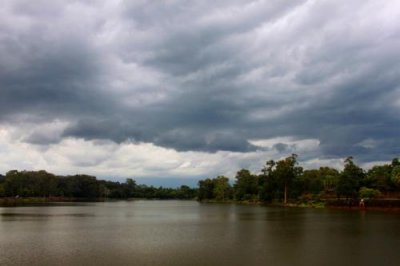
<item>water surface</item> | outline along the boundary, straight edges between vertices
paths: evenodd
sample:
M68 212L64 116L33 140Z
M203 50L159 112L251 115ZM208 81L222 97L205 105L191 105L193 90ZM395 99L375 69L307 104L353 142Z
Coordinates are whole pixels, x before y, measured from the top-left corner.
M257 206L245 206L225 204L201 204L194 201L122 201L118 202L75 203L45 206L0 208L0 265L400 265L400 213L348 211L320 209L276 208Z

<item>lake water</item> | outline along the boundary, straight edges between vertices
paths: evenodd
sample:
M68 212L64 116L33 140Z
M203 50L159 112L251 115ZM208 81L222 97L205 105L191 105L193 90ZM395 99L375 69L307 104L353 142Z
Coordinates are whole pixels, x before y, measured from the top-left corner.
M345 211L339 210L287 208L275 208L259 206L247 206L224 204L203 204L193 201L122 201L116 202L60 204L47 206L0 208L0 265L354 265L400 265L400 213Z

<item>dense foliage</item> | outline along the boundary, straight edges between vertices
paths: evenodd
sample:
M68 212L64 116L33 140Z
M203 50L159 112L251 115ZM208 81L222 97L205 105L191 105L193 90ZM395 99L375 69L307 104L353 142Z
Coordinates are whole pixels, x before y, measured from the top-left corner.
M0 196L7 197L57 197L80 198L146 198L151 199L155 198L160 199L191 199L195 198L197 194L197 190L186 186L182 186L176 189L170 188L156 187L143 185L139 185L132 179L128 179L123 183L111 181L97 180L96 177L87 175L59 176L49 173L43 170L39 171L21 171L14 170L7 172L6 176L0 176Z
M265 202L277 200L287 203L288 199L299 201L317 200L335 198L355 199L359 198L396 197L400 196L400 163L397 158L393 159L392 163L372 167L368 172L355 164L352 157L349 157L345 160L344 169L341 171L328 167L320 167L319 169L303 170L303 167L298 166L297 155L293 154L290 156L278 161L271 160L267 161L260 174L252 174L248 169L242 169L237 172L233 186L229 183L228 178L219 176L213 179L211 178L199 181L199 200L213 200L224 201L228 200Z
M344 169L340 171L329 167L321 167L317 169L304 170L298 165L297 155L293 154L288 157L277 161L269 160L261 170L261 174L254 174L246 169L242 169L237 172L233 186L230 182L228 177L222 176L200 180L198 184L198 189L182 186L178 188L172 188L156 187L136 184L135 180L129 178L123 183L112 181L98 180L93 176L85 175L59 176L43 171L23 171L11 170L4 176L0 174L0 197L55 197L80 198L136 198L159 199L190 199L224 201L231 200L261 202L282 201L287 204L288 200L303 201L342 198L346 199L369 198L398 198L400 194L400 161L396 158L389 164L374 166L367 171L356 165L351 156L345 160Z

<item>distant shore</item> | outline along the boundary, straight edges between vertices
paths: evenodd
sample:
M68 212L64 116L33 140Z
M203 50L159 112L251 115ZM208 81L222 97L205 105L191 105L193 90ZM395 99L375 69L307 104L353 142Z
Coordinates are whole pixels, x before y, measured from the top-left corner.
M183 200L181 199L169 199L149 198L151 199L145 198L87 198L65 197L9 197L0 197L0 207L7 207L37 205L49 203L53 203L84 202L100 202L124 200L126 201L135 200L161 200L165 201L172 200ZM187 200L197 200L195 199L184 199Z
M4 198L0 198L0 206L6 207L11 206L16 206L30 204L52 203L59 202L99 202L107 200L104 198L84 198L62 197L2 197Z
M307 202L290 202L286 204L279 202L272 202L250 201L244 201L226 200L222 201L214 200L204 200L200 202L205 203L221 203L228 204L251 205L259 205L271 207L298 208L327 208L332 209L355 210L367 210L390 211L400 211L400 199L375 199L365 200L365 206L360 208L358 200L348 199L336 199L334 200L311 201Z
M306 202L290 202L286 204L279 202L266 202L251 200L242 201L230 200L202 200L201 203L235 204L242 205L256 205L272 207L297 208L323 208L349 210L364 210L391 211L400 211L400 199L377 199L365 200L365 206L361 208L358 204L358 200L350 199L337 199L333 200L312 201ZM140 200L145 198L85 198L63 197L2 197L0 200L0 207L9 207L52 203L85 202L99 202L119 200ZM162 201L167 199L158 199Z

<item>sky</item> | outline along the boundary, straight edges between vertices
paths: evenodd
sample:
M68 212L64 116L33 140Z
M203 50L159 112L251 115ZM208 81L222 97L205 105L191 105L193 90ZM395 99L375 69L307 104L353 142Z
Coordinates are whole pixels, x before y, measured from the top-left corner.
M233 178L237 169L246 168L258 174L267 160L278 160L296 152L301 165L306 168L329 166L341 169L345 157L352 156L364 167L387 162L400 155L400 1L358 0L293 1L289 0L248 1L231 0L201 1L168 0L164 1L34 1L2 0L0 9L0 174L12 169L45 170L58 174L84 173L107 179L138 178L144 183L161 177L165 184L178 182L194 184L196 179L224 175Z

